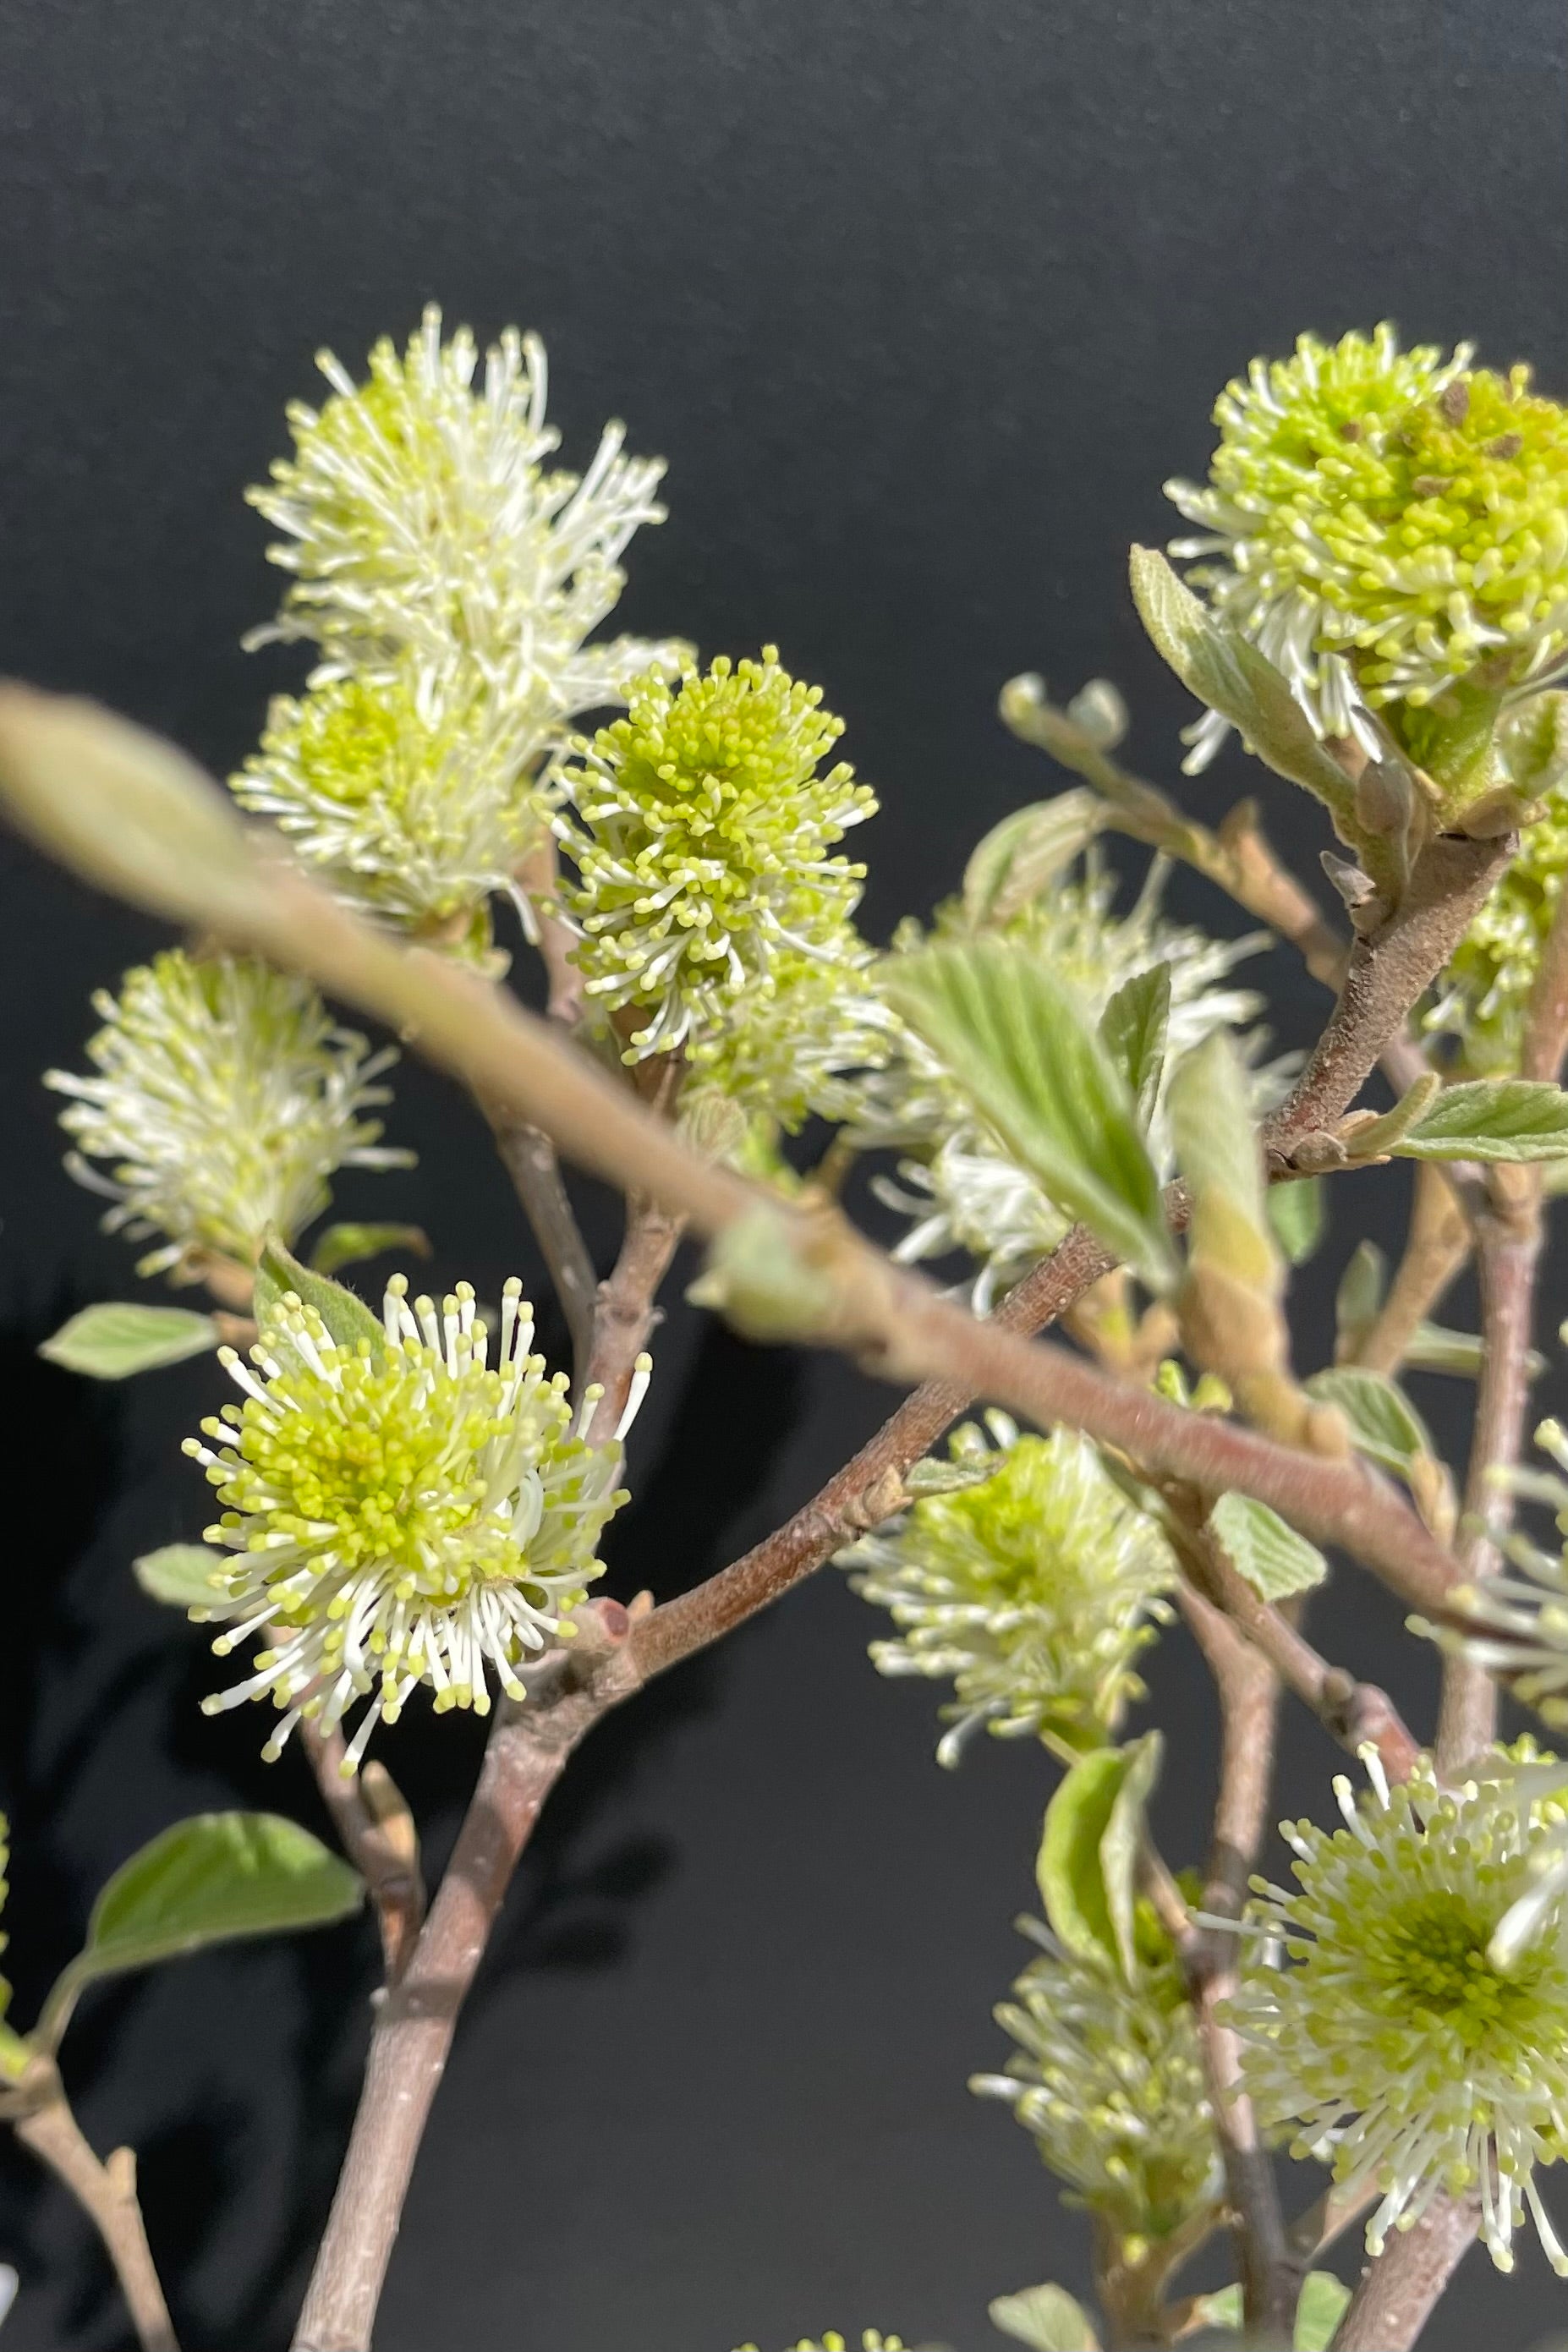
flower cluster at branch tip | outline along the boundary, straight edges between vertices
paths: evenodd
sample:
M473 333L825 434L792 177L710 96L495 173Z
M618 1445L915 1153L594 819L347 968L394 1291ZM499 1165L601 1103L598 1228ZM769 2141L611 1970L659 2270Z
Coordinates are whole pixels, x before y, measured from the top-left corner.
M552 1377L531 1349L534 1324L514 1279L504 1289L495 1363L468 1285L443 1301L409 1300L399 1276L386 1286L382 1336L335 1343L320 1314L290 1293L264 1317L250 1370L229 1349L219 1354L246 1401L202 1424L214 1447L187 1440L185 1451L202 1463L224 1509L205 1538L229 1554L213 1580L231 1621L213 1646L220 1655L267 1628L251 1676L205 1705L209 1712L269 1696L284 1717L264 1752L274 1757L302 1714L331 1732L361 1697L370 1701L349 1746L344 1770L356 1769L377 1721L394 1722L416 1685L429 1685L437 1709L489 1710L490 1680L513 1699L525 1696L519 1671L549 1644L573 1633L569 1615L603 1569L594 1547L626 1493L616 1488L623 1437L648 1381L645 1357L615 1442L589 1444L581 1434L602 1391L588 1390L574 1425L563 1373Z
M889 1051L862 1055L863 1076L818 1091L816 1107L846 1120L847 1139L862 1148L896 1147L912 1154L900 1162L897 1181L874 1180L879 1196L913 1221L893 1253L900 1262L916 1262L963 1250L979 1262L973 1301L981 1312L1061 1240L1072 1221L1048 1197L1033 1174L1018 1167L968 1100L962 1070L950 1071L899 1022ZM1165 919L1159 909L1166 868L1157 860L1136 901L1124 916L1112 912L1117 879L1091 849L1077 878L1059 878L1005 923L999 935L1021 942L1080 997L1091 1019L1098 1019L1120 987L1162 962L1169 966L1172 992L1165 1067L1215 1032L1254 1021L1263 1003L1257 992L1226 984L1236 964L1267 943L1260 933L1225 942ZM1265 1108L1282 1085L1283 1068L1279 1064L1256 1074L1254 1108ZM1150 1141L1163 1171L1171 1165L1163 1097L1154 1108ZM934 931L939 940L964 928L966 919L955 902L939 910ZM894 940L895 952L916 952L927 935L909 922ZM1264 1041L1256 1034L1243 1047L1253 1050Z
M626 682L657 663L675 667L682 648L626 638L589 646L584 641L616 604L625 582L618 560L637 528L664 519L655 497L663 462L626 457L619 424L608 425L585 475L545 467L560 436L545 421L547 366L540 340L509 328L483 359L467 328L443 341L441 313L432 305L402 356L388 338L376 344L362 387L327 351L317 361L333 393L319 411L296 402L289 411L296 454L273 465L271 485L252 489L249 499L286 538L268 555L293 576L278 621L253 637L313 640L330 675L393 662L405 650L438 669L456 655L471 660L525 741L525 757L551 741L563 717L623 698Z
M952 1463L968 1477L952 1491L926 1494L886 1527L838 1554L861 1597L889 1611L900 1638L871 1644L870 1655L882 1674L952 1679L956 1701L942 1710L952 1725L937 1750L943 1763L956 1762L966 1737L982 1724L1000 1737L1046 1736L1073 1748L1097 1744L1142 1689L1132 1664L1170 1613L1161 1595L1175 1582L1174 1563L1159 1528L1111 1481L1089 1439L1063 1427L1047 1438L1020 1433L1005 1414L992 1413L993 1452L976 1425L965 1424L949 1441Z
M1289 2137L1293 2154L1331 2162L1337 2183L1380 2197L1366 2230L1369 2252L1379 2253L1392 2227L1410 2228L1436 2193L1478 2194L1483 2237L1499 2268L1511 2268L1513 2233L1528 2210L1552 2266L1568 2275L1568 2259L1539 2195L1535 2171L1563 2158L1568 2124L1568 1931L1562 1888L1541 1900L1541 1868L1558 1853L1567 1791L1542 1792L1531 1752L1494 1750L1473 1780L1443 1790L1425 1759L1405 1783L1391 1790L1371 1748L1363 1756L1373 1787L1357 1801L1343 1777L1334 1781L1345 1824L1331 1833L1305 1822L1281 1825L1295 1857L1293 1891L1257 1880L1247 1922L1267 1950L1281 1946L1294 1966L1250 1965L1225 2014L1242 2038L1244 2079L1265 2130Z
M969 2085L977 2095L1004 2100L1034 2137L1043 2162L1066 2184L1070 2200L1090 2209L1124 2236L1163 2239L1215 2203L1223 2193L1223 2175L1196 2030L1179 1965L1154 1922L1141 1916L1142 1965L1132 1984L1109 1966L1073 1956L1037 1921L1018 1923L1044 1949L1014 1984L1014 2001L998 2006L995 2018L1018 2046L1004 2074L975 2074Z
M1467 1067L1488 1072L1518 1072L1525 1013L1568 869L1568 695L1545 691L1505 716L1497 734L1501 772L1527 802L1538 798L1542 813L1521 832L1519 848L1474 918L1447 968L1426 1025L1454 1033L1462 1039Z
M92 1001L105 1025L88 1043L94 1076L49 1070L44 1083L74 1099L60 1119L77 1145L66 1164L78 1180L115 1202L103 1223L137 1240L161 1234L163 1244L138 1262L138 1272L148 1275L205 1252L251 1265L269 1229L289 1242L327 1207L332 1173L345 1165L382 1169L410 1164L411 1154L380 1146L381 1123L363 1115L390 1097L374 1081L397 1058L391 1049L372 1055L359 1034L338 1028L310 985L250 959L199 958L174 949L126 974L118 998L101 991Z
M743 998L731 1008L724 1025L692 1038L684 1101L710 1088L747 1113L795 1132L811 1114L836 1120L852 1116L859 1097L843 1074L885 1068L900 1049L904 1027L876 991L868 973L875 951L854 939L847 927L840 951L827 957L789 950L776 961L771 988Z
M231 782L243 806L273 819L302 861L323 869L342 897L429 938L468 919L490 894L513 891L515 872L530 848L546 839L551 796L526 775L518 734L469 670L426 671L406 659L384 672L356 673L327 682L300 699L275 697L258 750Z
M844 761L818 772L843 724L821 708L821 689L793 679L769 646L760 660L717 658L704 675L689 668L674 687L651 675L634 688L626 716L576 743L560 778L575 813L557 819L557 831L579 874L563 890L564 906L581 937L575 952L591 1002L607 1014L635 1013L625 1056L632 1061L723 1030L749 994L773 992L804 959L853 963L858 947L850 924L865 869L828 852L848 828L874 814L876 800Z
M1415 710L1483 666L1500 687L1539 679L1568 648L1568 411L1531 392L1529 369L1516 365L1506 376L1470 367L1468 344L1446 359L1431 345L1401 352L1390 325L1330 344L1302 334L1291 359L1255 362L1223 392L1213 414L1221 432L1205 486L1173 479L1166 493L1200 534L1173 542L1173 554L1205 560L1193 576L1219 616L1251 639L1281 671L1319 734L1355 738L1373 758L1380 747L1372 712L1399 703ZM1227 729L1213 713L1190 732L1189 772L1207 764Z

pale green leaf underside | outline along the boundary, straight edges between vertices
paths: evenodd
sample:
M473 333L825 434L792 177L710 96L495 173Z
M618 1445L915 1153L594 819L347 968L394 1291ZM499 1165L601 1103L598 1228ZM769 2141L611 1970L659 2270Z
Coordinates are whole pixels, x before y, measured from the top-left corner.
M1323 1555L1261 1501L1232 1492L1218 1498L1210 1514L1208 1524L1238 1573L1265 1600L1274 1602L1321 1584L1328 1572Z
M1268 1192L1266 1204L1269 1225L1289 1265L1300 1266L1311 1259L1322 1240L1327 1220L1327 1187L1321 1176L1273 1184Z
M1427 1109L1393 1150L1397 1156L1429 1159L1469 1159L1487 1161L1532 1161L1560 1159L1568 1154L1568 1095L1550 1082L1507 1078L1462 1082L1441 1089Z
M1134 976L1112 995L1100 1021L1100 1035L1112 1062L1122 1074L1136 1102L1141 1124L1146 1130L1154 1109L1165 1058L1172 992L1171 966L1163 961Z
M1046 801L1010 812L979 841L966 864L963 885L963 905L968 919L977 926L1005 922L1036 898L1102 830L1110 812L1100 796L1087 788L1073 788Z
M1130 1979L1136 1966L1132 1940L1137 1848L1143 1811L1159 1769L1163 1745L1156 1731L1123 1748L1094 1750L1068 1770L1047 1806L1037 1866L1037 1885L1049 1924L1061 1944L1078 1957L1121 1968Z
M275 1308L285 1295L293 1291L306 1306L316 1308L331 1338L341 1345L353 1348L361 1339L368 1339L378 1356L384 1347L384 1329L379 1318L355 1295L330 1278L303 1265L274 1237L269 1237L262 1251L256 1277L255 1307L258 1320Z
M216 1347L218 1328L211 1317L186 1309L128 1302L108 1302L80 1310L38 1349L39 1355L67 1369L99 1380L120 1380L142 1371L177 1362Z
M224 1613L226 1604L213 1580L220 1572L219 1555L206 1545L174 1543L139 1557L132 1561L132 1573L141 1589L155 1601L182 1609L198 1608L215 1616Z
M1100 2352L1100 2339L1081 2305L1062 2287L1049 2283L992 2300L988 2313L997 2330L1037 2352Z
M1398 1475L1405 1475L1414 1457L1433 1453L1431 1437L1415 1407L1393 1381L1379 1373L1361 1367L1345 1366L1320 1371L1305 1383L1309 1393L1321 1401L1338 1406L1348 1420L1353 1443L1362 1453Z
M395 1249L424 1258L431 1255L430 1241L421 1227L408 1223L339 1222L323 1229L311 1249L310 1270L322 1276L331 1276L343 1266L374 1257Z

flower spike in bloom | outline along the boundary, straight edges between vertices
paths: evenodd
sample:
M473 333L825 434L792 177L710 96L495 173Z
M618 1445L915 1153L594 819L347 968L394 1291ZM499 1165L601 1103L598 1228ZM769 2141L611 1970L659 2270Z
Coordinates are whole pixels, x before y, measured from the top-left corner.
M204 1252L253 1265L268 1229L289 1243L329 1205L331 1175L343 1165L382 1169L410 1164L411 1154L380 1146L381 1124L363 1115L391 1098L374 1080L397 1058L390 1049L371 1055L362 1035L337 1027L310 984L248 958L198 958L174 949L126 973L118 999L102 991L92 1001L105 1025L88 1044L94 1076L48 1071L44 1083L74 1098L60 1120L78 1146L66 1163L77 1180L115 1202L103 1223L140 1239L161 1234L165 1243L138 1263L147 1275Z
M1549 1552L1519 1530L1503 1538L1502 1549L1512 1570L1473 1585L1457 1587L1448 1597L1453 1617L1442 1626L1417 1625L1447 1650L1506 1678L1514 1696L1533 1708L1553 1729L1568 1729L1568 1542ZM1521 1469L1501 1474L1497 1484L1521 1499L1547 1505L1554 1512L1558 1529L1568 1538L1568 1482L1552 1473ZM1568 1472L1568 1433L1556 1419L1547 1419L1534 1432L1537 1444Z
M536 752L572 714L623 698L626 681L652 667L677 667L682 648L625 638L591 646L584 641L616 604L625 581L618 560L637 528L664 519L654 496L663 463L624 456L622 426L609 425L584 477L545 467L560 438L545 422L547 372L542 344L509 328L483 360L467 328L443 341L441 313L432 305L403 355L384 338L370 354L370 382L359 387L330 352L317 357L333 394L319 412L299 402L289 410L296 454L272 466L272 485L252 490L249 499L286 536L270 559L294 575L278 622L248 640L313 639L331 675L394 662L403 651L439 670L455 656L470 662Z
M643 1017L631 1034L626 1059L670 1050L724 1024L750 992L772 992L799 956L852 961L855 943L848 927L865 869L828 852L847 829L874 814L876 800L844 761L818 772L843 724L821 709L821 690L793 679L768 646L759 660L718 658L705 675L688 668L675 688L650 675L633 690L626 716L576 743L561 780L576 814L558 819L557 831L579 874L563 896L581 940L575 953L590 999L608 1013L632 1010Z
M1000 1449L993 1454L972 1423L949 1441L953 1461L981 1474L955 1491L926 1495L893 1522L837 1555L862 1597L889 1610L900 1638L871 1644L871 1658L883 1674L953 1679L957 1703L942 1710L953 1725L937 1749L940 1761L955 1763L969 1732L984 1723L996 1735L1054 1737L1075 1746L1100 1740L1142 1688L1131 1664L1170 1613L1161 1596L1175 1580L1174 1564L1159 1529L1112 1484L1089 1440L1064 1427L1047 1438L1019 1433L1005 1415L994 1414Z
M331 1732L362 1697L370 1701L349 1746L344 1771L355 1770L377 1721L394 1722L416 1685L432 1689L437 1713L455 1706L488 1712L491 1680L513 1700L526 1696L520 1671L550 1643L571 1634L570 1613L603 1567L593 1552L605 1523L622 1503L620 1444L588 1444L574 1425L563 1374L547 1377L518 1282L505 1286L495 1364L468 1284L443 1301L408 1300L405 1278L395 1276L384 1294L384 1342L334 1343L319 1314L290 1293L264 1318L249 1370L228 1349L220 1355L246 1402L202 1425L212 1445L188 1440L184 1450L203 1464L224 1511L206 1540L225 1549L227 1623L213 1648L223 1655L253 1633L266 1638L250 1677L205 1705L208 1712L269 1696L284 1717L264 1752L274 1757L302 1714Z
M1292 2133L1292 2153L1329 2160L1346 2191L1374 2190L1381 2199L1366 2230L1369 2252L1378 2254L1391 2228L1410 2228L1437 2192L1479 2193L1483 2236L1499 2268L1512 2267L1512 2234L1528 2211L1552 2266L1568 2276L1568 2257L1541 2200L1535 2171L1563 2158L1568 2105L1568 1889L1534 1903L1542 1865L1555 1857L1565 1816L1562 1796L1538 1793L1528 1761L1494 1749L1474 1780L1443 1790L1425 1759L1405 1784L1390 1790L1379 1773L1358 1803L1344 1780L1336 1783L1345 1824L1329 1833L1307 1822L1283 1824L1298 1885L1289 1892L1257 1879L1248 1920L1265 1946L1280 1943L1293 1966L1252 1965L1226 2014L1242 2039L1244 2080L1267 2130Z
M1221 432L1205 486L1173 479L1165 491L1199 533L1171 544L1173 555L1205 560L1192 576L1219 617L1257 645L1280 671L1318 734L1355 739L1371 758L1381 756L1373 712L1398 702L1417 709L1486 663L1509 688L1541 679L1568 648L1568 411L1531 392L1529 369L1472 370L1468 344L1446 359L1431 345L1401 352L1390 325L1369 336L1352 331L1332 346L1303 334L1291 359L1252 362L1247 379L1230 383L1213 412ZM1208 763L1227 729L1213 713L1190 730L1189 772Z

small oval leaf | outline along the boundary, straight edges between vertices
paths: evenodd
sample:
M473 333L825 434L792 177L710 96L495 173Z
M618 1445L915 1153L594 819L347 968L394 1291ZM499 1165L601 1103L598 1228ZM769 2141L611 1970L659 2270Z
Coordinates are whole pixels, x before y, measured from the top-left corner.
M1061 1944L1076 1956L1132 1974L1135 1964L1132 1937L1137 1850L1144 1807L1159 1769L1163 1745L1157 1731L1122 1748L1095 1750L1068 1769L1047 1806L1037 1865L1037 1881L1050 1927Z
M1080 2304L1064 2289L1051 2283L996 2298L989 2304L989 2315L998 2331L1032 2348L1032 2352L1100 2352L1100 2339Z
M175 1542L133 1559L132 1571L142 1590L156 1601L186 1610L197 1609L211 1618L226 1613L226 1605L216 1580L221 1578L219 1556L211 1547Z
M1277 1601L1321 1584L1328 1573L1324 1556L1268 1506L1248 1496L1228 1492L1217 1499L1206 1522L1239 1574L1265 1601Z
M121 1380L147 1370L173 1364L216 1347L220 1334L212 1317L189 1310L129 1302L105 1302L79 1311L37 1349L40 1356L67 1369L100 1380Z
M311 1250L310 1269L321 1276L331 1276L342 1266L370 1259L395 1249L426 1259L431 1255L430 1239L420 1226L406 1223L340 1222L326 1227L318 1237Z
M276 1237L269 1235L262 1249L256 1277L255 1311L258 1323L290 1292L319 1313L331 1337L341 1345L352 1348L362 1339L369 1339L377 1356L384 1349L385 1337L382 1322L363 1301L342 1286L300 1264Z
M1472 1159L1477 1160L1533 1162L1568 1156L1568 1094L1551 1082L1506 1078L1461 1082L1442 1088L1405 1134L1389 1148L1398 1156L1423 1159Z
M1393 1381L1366 1368L1347 1365L1323 1370L1306 1381L1307 1391L1316 1399L1338 1406L1346 1417L1354 1444L1363 1454L1403 1477L1416 1456L1434 1453L1431 1437L1415 1409Z
M976 926L1005 923L1041 893L1103 829L1110 811L1101 797L1088 788L1072 788L1047 801L1013 811L983 836L971 855L963 876L963 905L969 920Z

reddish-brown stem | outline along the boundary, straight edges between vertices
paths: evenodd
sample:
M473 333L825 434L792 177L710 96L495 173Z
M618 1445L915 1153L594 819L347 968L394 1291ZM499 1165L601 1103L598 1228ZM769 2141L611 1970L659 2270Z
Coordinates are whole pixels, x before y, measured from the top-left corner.
M1519 1461L1529 1403L1529 1370L1535 1280L1542 1243L1538 1186L1532 1171L1503 1168L1493 1172L1492 1206L1481 1219L1477 1238L1483 1352L1465 1498L1467 1524L1459 1547L1459 1571L1470 1581L1493 1573L1500 1561L1495 1538L1505 1528L1511 1509L1509 1495L1494 1484L1496 1473L1512 1468ZM1496 1737L1498 1689L1489 1673L1459 1654L1446 1661L1435 1754L1438 1770L1452 1773Z
M1440 2194L1409 2232L1394 2236L1384 2253L1368 2265L1333 2341L1334 2352L1405 2352L1417 2344L1427 2319L1476 2236L1479 2219L1479 2203Z
M416 1831L409 1810L384 1767L372 1760L355 1776L345 1776L341 1769L347 1748L341 1732L324 1733L307 1717L299 1729L323 1801L345 1852L366 1882L381 1934L385 1983L396 1983L406 1965L425 1917L426 1900Z
M1237 1936L1210 1928L1194 1933L1184 1958L1225 2165L1237 2235L1246 2326L1265 2341L1289 2342L1300 2278L1289 2249L1273 2168L1241 2079L1239 2038L1217 2013L1238 1985L1239 1948ZM1203 1908L1218 1918L1237 1919L1268 1821L1278 1718L1279 1683L1270 1664L1216 1609L1190 1594L1188 1618L1215 1678L1222 1718L1219 1784Z
M368 2352L378 2302L423 2130L447 2060L455 2027L513 1872L550 1790L583 1737L636 1684L626 1641L626 1612L603 1602L596 1612L604 1645L572 1654L554 1696L542 1691L521 1705L501 1702L476 1789L452 1857L411 1960L377 2010L359 2110L294 2341L294 2352Z
M535 1238L567 1324L576 1381L581 1385L593 1345L595 1272L565 1187L555 1146L544 1130L510 1112L496 1101L480 1098L500 1156Z
M1559 894L1527 1007L1521 1075L1528 1078L1554 1081L1560 1077L1568 1044L1568 889Z
M127 2147L116 2149L101 2163L79 2129L51 2062L38 2060L24 2088L37 2090L37 2101L16 2119L16 2137L61 2180L94 2224L114 2270L143 2352L178 2352L178 2346L147 2240L137 2194L135 2156Z
M1222 1611L1268 1663L1287 1688L1308 1706L1333 1738L1353 1755L1369 1744L1375 1748L1391 1781L1406 1779L1420 1752L1419 1745L1385 1692L1330 1664L1281 1611L1261 1599L1212 1540L1184 1528L1179 1541L1184 1565L1196 1588L1184 1596L1187 1613Z
M588 1359L585 1386L599 1385L603 1391L589 1427L590 1438L602 1443L614 1433L625 1411L638 1354L645 1349L659 1318L656 1297L684 1229L684 1219L668 1213L643 1195L628 1196L625 1234L615 1268L598 1288L594 1313L594 1339Z

